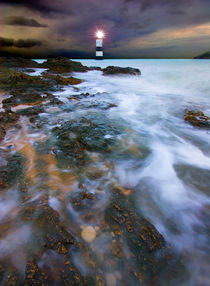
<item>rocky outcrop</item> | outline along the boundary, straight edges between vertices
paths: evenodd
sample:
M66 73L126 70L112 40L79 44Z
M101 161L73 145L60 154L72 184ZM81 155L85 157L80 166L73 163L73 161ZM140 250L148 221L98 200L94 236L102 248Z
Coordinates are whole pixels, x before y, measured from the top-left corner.
M2 69L2 67L11 68L39 68L40 66L40 64L30 59L23 58L19 57L0 57L0 65Z
M103 69L103 75L115 75L122 74L137 75L141 75L141 71L140 70L136 68L127 67L123 68L125 67L109 66Z
M85 72L89 70L89 68L85 66L84 66L79 62L72 61L69 59L65 57L58 57L54 58L48 58L47 61L42 64L43 69L44 68L47 68L49 72L56 73L64 73L81 72Z
M186 110L184 117L185 121L189 122L192 125L197 127L210 128L210 118L207 116L201 111L194 111Z

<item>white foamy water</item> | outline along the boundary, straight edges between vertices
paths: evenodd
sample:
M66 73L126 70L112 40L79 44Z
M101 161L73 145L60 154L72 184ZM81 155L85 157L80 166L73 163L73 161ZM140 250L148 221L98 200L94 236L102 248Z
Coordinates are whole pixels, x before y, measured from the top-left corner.
M176 251L186 251L185 262L190 274L190 278L185 285L208 285L207 263L209 252L207 231L209 219L210 170L210 131L197 129L184 122L184 108L202 110L206 115L210 115L210 62L206 60L109 60L100 61L82 60L83 64L89 66L98 65L103 68L109 65L140 68L142 76L103 76L102 72L94 71L77 76L87 81L83 84L88 92L104 92L102 98L118 105L118 107L109 111L110 118L117 119L125 128L129 129L129 140L125 143L134 142L139 146L139 150L149 148L149 154L142 164L138 159L126 161L121 160L116 162L115 175L123 186L137 188L136 199L140 212L154 224Z

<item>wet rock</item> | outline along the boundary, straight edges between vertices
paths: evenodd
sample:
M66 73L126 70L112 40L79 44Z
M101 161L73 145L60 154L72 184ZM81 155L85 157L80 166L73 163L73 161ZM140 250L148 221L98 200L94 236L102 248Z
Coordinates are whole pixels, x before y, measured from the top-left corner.
M49 71L53 73L65 73L80 72L84 72L88 71L88 67L83 66L80 62L71 61L71 60L65 57L61 57L60 55L60 57L52 58L48 58L47 61L42 64L42 67L47 68L48 68Z
M39 68L40 66L40 64L30 59L23 58L19 57L0 57L0 65L1 67L12 68L14 67L19 68Z
M57 253L61 254L65 254L67 253L70 246L76 243L76 242L72 235L68 232L67 231L65 226L60 222L59 215L58 213L46 204L44 206L40 208L36 214L35 223L36 226L40 229L42 237L37 238L41 243L42 239L43 241L42 245L46 248L55 250Z
M3 126L0 125L0 141L3 140L6 134L6 131Z
M44 113L45 111L43 106L41 105L37 105L39 106L35 106L27 108L20 110L19 110L15 113L23 116L33 116L41 114L39 113Z
M46 73L42 76L46 79L51 81L53 83L51 84L60 85L76 85L81 83L82 81L83 80L73 77L63 77L59 75L54 75L47 73Z
M96 231L94 227L90 226L85 226L87 227L84 227L81 233L82 238L87 242L90 243L95 240L96 236Z
M93 66L89 67L89 70L96 70L101 71L103 69L101 67Z
M6 134L7 129L11 127L15 126L15 125L19 119L19 115L11 111L8 111L4 112L0 112L0 140L3 140Z
M186 110L185 113L184 117L185 121L189 122L192 125L197 127L210 128L210 118L207 116L201 111L194 111Z
M1 264L0 265L0 285L5 286L21 286L21 278L20 274L16 268L6 264L4 260L5 265Z
M21 92L27 92L25 91L32 92L37 92L49 90L54 90L54 89L50 82L41 78L40 76L31 76L25 73L18 71L10 69L7 69L0 73L0 88L5 91L10 91L12 95L13 94L18 91Z
M32 73L36 71L34 69L26 68L27 69L23 69L23 72L28 73Z
M49 285L49 281L47 275L42 272L39 268L37 264L33 261L29 261L26 266L25 273L25 278L24 285L29 286L45 286Z
M61 150L64 155L72 159L76 163L83 162L87 156L86 151L101 152L110 152L111 146L115 144L116 139L116 135L119 135L119 130L115 126L110 124L106 122L106 119L101 116L99 119L96 115L93 120L86 118L82 118L78 120L70 121L66 122L60 127L55 127L52 131L57 137L57 142L56 144L58 149ZM111 138L104 138L107 133L111 135Z
M61 101L55 96L54 95L47 92L44 93L45 95L43 98L50 101L51 102L47 105L51 105L49 106L54 105L61 105L64 103Z
M135 68L128 67L122 68L124 67L111 66L109 66L103 69L103 75L113 75L122 74L137 75L141 75L141 73L139 69Z
M7 165L5 166L0 166L0 190L2 187L2 189L10 187L17 182L18 178L19 178L23 171L24 161L21 155L17 153L16 154L10 155L7 158Z
M9 108L22 104L31 105L35 105L43 102L43 98L40 94L36 93L16 93L16 94L10 97L5 99L2 101L3 107L8 109Z
M168 266L167 255L169 253L166 242L163 237L150 222L145 219L139 214L136 213L134 208L129 206L129 201L121 194L117 190L114 194L113 200L105 212L105 221L110 228L115 238L115 247L112 253L115 255L127 265L129 276L129 282L131 283L132 279L136 280L144 285L156 285L156 279L161 272L163 268ZM123 239L127 246L127 256L119 247L119 251L117 247Z
M84 210L85 211L90 210L93 205L93 201L95 200L96 196L94 194L90 193L85 190L81 193L76 193L76 195L73 194L71 198L70 197L70 201L72 205L72 206L75 210L80 211Z

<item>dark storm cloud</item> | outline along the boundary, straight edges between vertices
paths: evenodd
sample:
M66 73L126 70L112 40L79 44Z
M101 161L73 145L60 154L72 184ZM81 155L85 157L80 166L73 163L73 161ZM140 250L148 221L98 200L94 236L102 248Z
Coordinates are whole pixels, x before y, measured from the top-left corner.
M8 25L17 26L21 26L38 27L48 27L47 25L43 24L41 24L35 20L30 18L27 18L19 16L9 16L11 17L6 17L4 23L4 24Z
M107 55L110 49L116 49L120 48L126 50L126 44L138 38L144 37L166 29L179 29L191 27L205 23L210 22L210 9L209 0L112 0L108 1L92 0L24 0L1 0L9 7L19 9L19 16L23 10L25 14L25 8L29 9L30 17L44 20L38 20L49 25L49 34L47 39L49 47L52 47L58 51L68 50L79 50L85 52L92 49L94 44L94 33L97 27L104 29L106 33L105 43ZM58 38L62 39L62 43L58 43ZM170 31L167 37L170 41ZM70 44L74 44L73 48Z
M42 43L41 41L32 39L20 39L16 40L7 38L0 38L0 47L4 47L2 48L8 47L25 48L31 48L36 46L40 46Z
M45 0L2 0L3 3L8 4L13 6L26 7L34 11L38 11L42 13L47 15L53 13L69 13L70 11L70 2L72 1L65 0L65 1Z

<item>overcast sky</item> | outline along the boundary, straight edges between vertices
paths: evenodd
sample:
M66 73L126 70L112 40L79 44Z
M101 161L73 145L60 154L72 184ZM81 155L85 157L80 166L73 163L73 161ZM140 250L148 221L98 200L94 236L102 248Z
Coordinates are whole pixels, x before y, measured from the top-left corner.
M210 50L210 0L97 0L2 0L0 6L1 21L0 38L0 55L26 55L34 58L39 57L43 58L50 55L64 55L73 58L80 58L93 57L95 48L95 31L98 29L103 29L106 35L104 42L104 49L106 57L123 58L191 58L206 51Z

